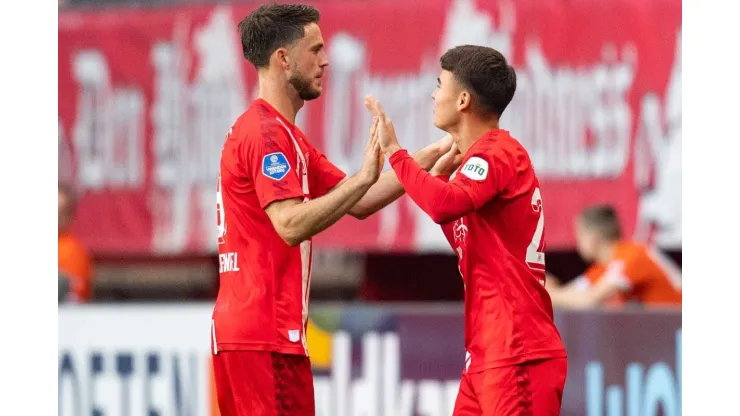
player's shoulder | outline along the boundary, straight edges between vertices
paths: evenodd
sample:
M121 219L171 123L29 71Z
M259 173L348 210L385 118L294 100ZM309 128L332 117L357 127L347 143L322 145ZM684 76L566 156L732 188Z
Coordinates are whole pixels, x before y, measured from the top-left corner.
M519 141L512 137L508 131L500 129L496 129L489 132L477 142L471 158L476 157L483 159L490 163L509 166L518 171L529 170L533 166L529 155L525 148Z
M604 273L606 269L606 266L602 264L593 264L589 266L583 274L584 277L591 282L594 283L599 280L599 279Z
M476 145L476 152L483 154L487 154L494 155L499 154L504 154L516 157L522 156L528 159L529 155L523 145L510 134L507 130L500 129L496 129L490 131L483 136Z
M287 138L286 128L282 124L278 117L272 113L272 111L259 101L252 103L248 109L237 120L232 128L235 135L238 140L242 140L250 144L257 144L282 140Z
M242 126L249 131L260 132L266 130L274 130L282 127L279 118L261 101L254 101L249 107L245 113L243 113L239 120Z
M617 243L614 249L613 259L628 263L639 262L647 258L649 254L647 245L639 242L627 240L622 240Z
M89 253L88 248L84 245L80 239L73 235L68 233L65 233L59 236L58 245L60 249L60 252L63 251L67 253L71 253L77 256L88 257Z

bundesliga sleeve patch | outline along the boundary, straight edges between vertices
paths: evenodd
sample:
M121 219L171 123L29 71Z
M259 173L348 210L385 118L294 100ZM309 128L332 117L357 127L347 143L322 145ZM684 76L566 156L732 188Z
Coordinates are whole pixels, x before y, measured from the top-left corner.
M484 180L487 176L489 166L488 162L481 158L477 157L471 157L460 170L460 173L474 180Z
M262 164L262 173L266 176L274 180L278 181L283 179L291 169L286 157L282 152L276 152L264 156Z

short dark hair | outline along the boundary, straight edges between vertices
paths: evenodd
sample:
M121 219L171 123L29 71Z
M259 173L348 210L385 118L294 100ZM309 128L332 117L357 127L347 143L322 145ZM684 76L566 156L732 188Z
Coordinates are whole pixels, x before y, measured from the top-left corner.
M244 57L257 68L268 67L270 57L275 50L282 47L286 47L305 35L305 26L311 23L318 23L320 16L318 10L312 6L299 4L268 4L257 8L239 23L238 27L240 34Z
M440 59L442 69L451 72L459 83L470 90L479 111L483 116L495 115L499 118L513 98L516 88L516 74L514 68L508 64L506 58L498 51L489 47L470 45L464 45L455 47L447 51Z
M622 236L622 232L617 213L615 209L610 205L603 204L601 205L595 205L585 208L579 217L583 225L599 234L604 239L611 241L618 241Z

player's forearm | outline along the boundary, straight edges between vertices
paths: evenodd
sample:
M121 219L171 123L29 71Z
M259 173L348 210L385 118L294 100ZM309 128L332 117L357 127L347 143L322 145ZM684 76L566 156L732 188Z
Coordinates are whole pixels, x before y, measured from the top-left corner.
M358 202L353 206L349 212L353 216L360 219L364 219L390 204L404 194L404 190L397 178L395 173L391 170L382 173L378 180Z
M586 309L598 306L598 302L586 292L575 290L566 286L565 288L558 288L550 292L551 301L554 307L570 309Z
M553 290L563 290L564 288L559 279L555 276L551 274L546 272L546 280L545 287L548 291Z
M464 190L453 184L436 177L427 172L404 151L397 151L391 156L390 161L398 179L405 190L415 203L432 218L435 223L442 224L452 221L473 210L474 208L473 202Z
M405 192L394 171L390 170L383 173L379 179L350 211L350 214L358 218L363 219L373 214L401 197ZM426 170L431 169L436 161L442 156L436 143L433 143L415 153L412 158Z
M288 214L285 228L287 232L286 241L290 245L296 245L324 230L335 223L343 216L358 202L371 186L372 182L359 174L350 178L340 186L323 196L303 204L296 204Z

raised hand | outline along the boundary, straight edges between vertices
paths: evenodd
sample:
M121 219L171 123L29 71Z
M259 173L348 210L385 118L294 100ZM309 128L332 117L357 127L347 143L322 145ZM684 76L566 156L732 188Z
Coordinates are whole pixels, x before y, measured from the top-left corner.
M448 133L440 139L433 143L437 146L438 154L444 155L450 151L454 144L454 141L451 134Z
M378 142L383 153L390 155L401 148L398 142L392 122L385 113L379 101L370 95L366 97L365 102L366 107L373 115L379 119L376 133L378 137Z
M380 120L378 117L374 117L372 122L364 155L363 164L360 173L368 182L372 183L376 182L384 165L384 156L381 152L377 133Z
M444 176L451 175L461 164L463 157L459 150L456 143L453 143L448 152L441 157L437 161L431 170L430 173L435 176L444 175Z

